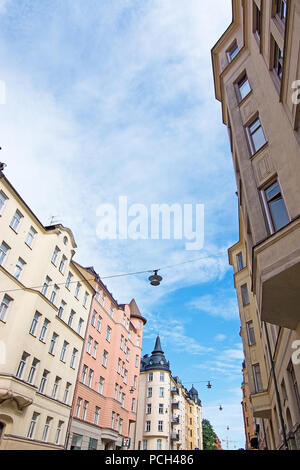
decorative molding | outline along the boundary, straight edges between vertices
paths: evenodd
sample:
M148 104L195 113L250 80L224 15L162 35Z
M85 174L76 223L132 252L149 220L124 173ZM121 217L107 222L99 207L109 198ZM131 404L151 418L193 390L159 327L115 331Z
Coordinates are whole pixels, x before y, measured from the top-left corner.
M252 160L252 165L254 172L257 184L258 188L259 187L270 178L274 175L276 174L276 169L274 165L273 161L270 155L269 151L266 151L261 154Z

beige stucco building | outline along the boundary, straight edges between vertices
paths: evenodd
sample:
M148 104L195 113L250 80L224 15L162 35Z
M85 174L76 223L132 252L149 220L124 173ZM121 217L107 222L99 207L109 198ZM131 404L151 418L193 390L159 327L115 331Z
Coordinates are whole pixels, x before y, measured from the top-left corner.
M59 449L64 447L81 352L94 290L72 261L76 246L72 232L60 224L46 227L40 222L3 174L0 171L0 346L0 449Z
M188 392L181 383L178 377L172 377L169 362L165 359L159 336L156 339L154 350L151 355L144 355L141 360L141 368L138 400L137 419L134 449L139 450L170 450L203 449L202 440L202 410L201 403L198 397L198 392L193 388Z
M259 442L266 442L268 449L300 448L300 365L294 359L295 341L300 339L300 190L300 130L299 111L300 107L296 81L300 79L300 3L296 0L233 0L233 22L212 49L212 56L216 97L221 102L223 121L228 129L238 192L240 231L240 241L229 250L230 263L235 269L234 279L240 310L243 343L254 419L259 421Z

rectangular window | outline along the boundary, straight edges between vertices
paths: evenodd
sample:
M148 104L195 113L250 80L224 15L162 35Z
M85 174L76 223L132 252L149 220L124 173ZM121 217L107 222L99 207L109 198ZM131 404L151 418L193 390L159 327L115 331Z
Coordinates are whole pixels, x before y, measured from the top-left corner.
M274 233L279 230L290 222L290 221L285 204L278 181L276 181L262 191L262 196L268 221L270 232Z
M117 373L120 374L121 372L121 368L122 362L120 358L119 357L118 362Z
M81 287L80 281L79 283L78 281L76 287L75 292L75 296L78 300L79 296L79 295Z
M253 321L250 321L246 323L247 332L248 338L248 343L250 347L256 343L254 329Z
M151 414L152 409L152 405L151 404L147 404L146 409L146 414Z
M102 377L101 376L99 381L98 388L98 392L99 394L103 394L104 385L105 379Z
M87 365L83 365L82 374L81 381L84 385L85 383L85 382L87 374L88 367Z
M64 392L63 401L64 403L68 403L68 399L71 388L71 383L67 382L66 385L65 391Z
M241 286L241 291L243 306L245 306L249 304L250 303L249 299L248 288L246 283L245 285Z
M21 221L23 217L23 215L17 210L14 215L11 221L10 226L15 232L17 232L20 225Z
M49 371L48 371L45 369L43 373L43 375L40 383L39 390L40 393L44 393L46 388L47 381L48 379Z
M251 89L251 87L248 79L246 73L237 83L238 94L239 96L239 101L241 101L250 93Z
M160 397L164 397L164 387L160 387L159 395Z
M5 259L10 248L7 244L3 241L0 247L0 265L3 265Z
M34 412L31 420L27 436L29 439L33 439L36 426L39 415L38 413Z
M288 369L289 377L292 388L293 393L295 401L296 405L297 403L298 413L300 413L300 396L299 389L297 381L297 379L294 368L293 363L291 362L288 367Z
M123 343L124 337L125 336L121 335L120 344L120 349L123 350Z
M45 340L47 333L48 326L50 322L48 319L45 319L41 330L39 340L43 342L45 342Z
M103 308L105 305L105 301L106 297L104 293L102 295L101 304Z
M148 387L147 394L148 399L150 397L152 397L152 387Z
M67 278L66 283L65 285L67 289L70 289L70 285L72 281L73 275L71 272L69 272Z
M125 405L125 393L122 393L121 401L121 405L124 409Z
M19 258L16 265L14 273L14 277L18 280L20 279L23 271L26 264L25 261L20 258Z
M75 314L75 311L72 309L71 309L68 321L68 326L72 327L73 322Z
M64 273L64 271L67 260L66 256L63 255L59 266L59 270L63 275Z
M94 342L92 356L92 357L96 359L97 353L98 344L95 340Z
M261 34L261 27L262 23L261 12L259 8L257 6L253 0L253 31L256 36L259 40L260 42Z
M94 424L98 425L99 418L100 412L100 408L96 406L95 408L94 419Z
M82 401L82 398L78 397L76 405L75 413L75 417L79 418L80 414L81 405Z
M51 260L52 263L56 266L57 264L58 256L61 250L56 246L53 253Z
M58 426L56 431L55 440L55 444L58 445L60 444L60 438L62 430L63 425L64 423L63 421L59 421Z
M96 318L97 312L94 310L92 314L91 323L91 325L95 327Z
M57 296L58 290L59 292L59 287L56 285L54 285L50 298L50 303L51 301L54 305Z
M104 350L102 360L102 365L105 367L107 367L108 353L108 352Z
M241 252L236 255L237 265L237 270L240 271L244 268L243 257L243 256Z
M51 423L52 419L51 417L47 417L45 426L44 427L42 437L42 441L46 442L48 441L48 437Z
M68 343L67 341L64 341L62 348L61 354L60 356L60 360L63 362L65 362L65 358L67 349Z
M131 409L132 412L135 412L135 398L132 398Z
M73 433L73 435L71 445L71 450L81 450L82 443L83 439L83 437L84 436Z
M86 350L88 354L91 354L92 338L90 335L88 338L87 344L87 348Z
M160 381L163 382L164 382L164 372L160 372Z
M164 412L164 405L163 404L159 404L159 414L163 414Z
M71 358L70 366L71 368L75 368L76 359L78 351L76 348L73 348L73 350Z
M143 450L147 450L147 440L143 440Z
M98 440L94 438L90 438L89 441L88 451L89 450L97 450L98 444ZM97 424L96 422L95 424Z
M256 392L258 393L262 391L263 391L261 375L260 368L259 364L252 365L254 378L255 388Z
M91 389L92 385L94 371L91 369L90 368L88 379L88 385L87 383L88 387L90 387Z
M53 387L52 394L52 398L56 399L58 394L59 387L61 382L61 378L57 376L56 377Z
M96 329L100 332L101 328L101 324L102 318L101 316L98 316Z
M106 334L106 339L109 343L110 342L111 336L111 329L108 325L107 327Z
M37 368L38 364L40 361L36 358L34 358L29 372L28 379L27 378L28 383L33 384L36 373Z
M58 337L59 336L55 333L53 333L50 345L49 352L50 354L54 355L56 342Z
M47 293L49 286L51 282L51 279L47 276L42 288L41 292L45 297L47 294Z
M139 357L140 356L136 355L135 363L135 367L138 367L139 365Z
M229 62L230 62L236 57L239 52L239 50L236 40L226 52L227 57Z
M114 315L114 308L112 304L110 307L110 315L112 319Z
M24 352L23 352L21 360L19 365L18 368L17 372L16 377L20 379L24 376L23 375L25 368L27 360L30 355L28 353Z
M66 304L67 303L62 300L58 311L58 317L61 318L62 318L65 308Z
M88 401L84 401L83 409L82 418L84 420L86 419L88 407L89 402Z
M12 299L6 295L4 295L3 299L0 305L0 319L2 322L6 322L8 311L12 301Z
M256 118L251 124L246 127L246 131L249 144L252 155L254 155L258 150L264 146L267 141L259 118Z
M157 450L162 450L162 440L161 439L157 439Z
M78 334L81 334L81 332L84 321L81 317L78 322L78 326L77 331Z
M287 13L287 0L276 0L276 15L284 22L286 21Z
M145 430L146 432L150 432L151 428L151 421L146 421L146 425Z
M0 212L1 212L8 198L7 197L1 190L0 192Z
M32 248L34 240L37 234L37 231L32 227L30 227L30 229L27 235L25 243L31 248Z
M99 286L97 286L96 293L95 297L98 302L100 301L101 290L100 290Z
M158 421L158 431L161 432L163 431L163 421Z
M119 423L119 434L122 434L123 423L123 419L120 418Z
M284 57L283 53L279 47L275 40L274 41L274 52L273 65L273 69L276 75L280 81L282 80L283 68L283 63Z

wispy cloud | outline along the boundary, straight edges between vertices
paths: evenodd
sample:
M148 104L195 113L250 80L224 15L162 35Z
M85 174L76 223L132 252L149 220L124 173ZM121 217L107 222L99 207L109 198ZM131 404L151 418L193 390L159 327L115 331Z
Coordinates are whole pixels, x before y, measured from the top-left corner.
M214 295L205 295L198 298L190 302L189 307L197 312L205 313L212 316L224 318L226 320L238 319L238 308L236 299L237 298L231 295L228 295L228 292L221 290L214 292Z

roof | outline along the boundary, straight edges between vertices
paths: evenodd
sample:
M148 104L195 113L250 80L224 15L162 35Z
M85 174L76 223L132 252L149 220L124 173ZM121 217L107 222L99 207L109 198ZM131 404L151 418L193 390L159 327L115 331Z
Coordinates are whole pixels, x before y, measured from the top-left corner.
M157 336L155 343L154 349L151 355L151 356L146 355L145 354L141 360L141 372L152 370L164 370L170 372L170 365L169 361L167 361L164 355L164 353L161 346L160 338L161 337Z

